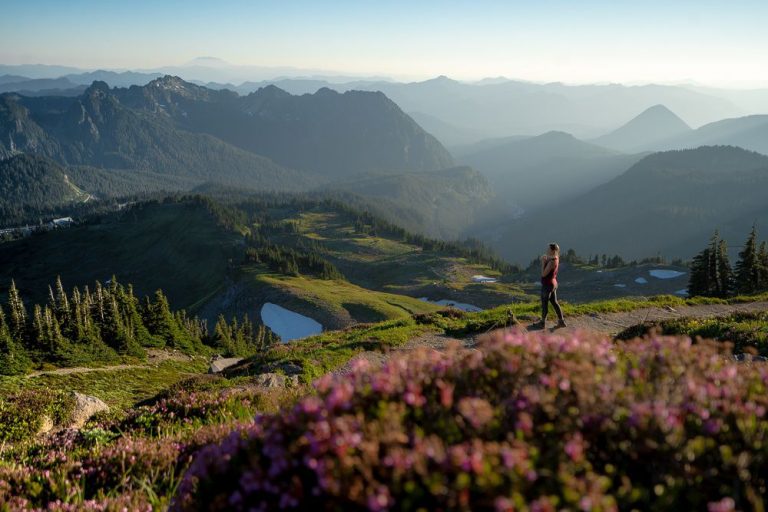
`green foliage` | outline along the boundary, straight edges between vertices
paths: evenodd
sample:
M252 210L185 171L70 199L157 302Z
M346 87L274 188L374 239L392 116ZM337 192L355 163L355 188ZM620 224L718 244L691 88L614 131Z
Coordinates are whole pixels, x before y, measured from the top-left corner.
M645 335L652 332L659 332L665 335L684 335L694 338L712 339L731 342L735 353L741 353L746 351L755 350L762 356L768 356L768 311L750 313L744 312L735 313L726 317L702 318L679 318L655 322L649 322L630 327L618 334L616 338L626 340Z
M725 298L731 295L734 287L733 274L728 258L726 242L720 238L717 230L710 240L710 245L695 257L692 262L688 291L689 296L703 296Z
M220 315L216 324L211 342L213 348L219 351L222 356L229 357L249 357L266 351L273 345L279 342L279 338L268 328L263 325L254 326L246 314L239 324L236 318L232 320L231 324L227 322L223 315Z
M25 219L29 220L36 219L37 216L49 214L54 208L65 206L77 201L83 201L88 196L68 180L64 169L54 162L44 158L21 154L5 160L0 159L0 223L0 227Z
M65 392L46 389L42 390L26 390L5 396L0 398L0 443L25 441L36 435L43 424L44 417L50 419L54 426L64 424L71 416L75 403L74 394Z
M203 345L208 335L204 325L198 320L187 317L184 311L172 312L163 293L159 289L152 300L147 298L141 307L130 286L125 287L113 276L106 288L96 281L92 293L87 286L82 293L75 287L69 297L65 292L61 280L57 278L55 288L49 288L49 299L46 305L35 305L32 316L28 318L23 302L12 281L8 302L9 320L0 310L0 374L11 375L26 372L30 367L30 360L37 364L48 363L63 366L71 366L94 363L116 363L123 357L144 359L146 347L168 346L189 353L204 353L208 350Z
M765 243L758 248L757 231L756 226L753 226L752 230L742 250L739 254L739 259L735 268L735 287L737 292L743 294L748 295L758 293L768 288L768 262L765 255Z

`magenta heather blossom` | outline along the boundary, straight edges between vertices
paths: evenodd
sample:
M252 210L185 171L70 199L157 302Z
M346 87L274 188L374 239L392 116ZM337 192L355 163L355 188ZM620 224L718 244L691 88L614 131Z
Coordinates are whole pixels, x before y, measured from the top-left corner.
M560 510L709 510L715 512L758 508L767 490L768 460L768 365L740 365L728 357L722 344L656 336L618 344L607 338L583 334L560 335L508 333L490 338L474 350L418 351L395 357L378 370L359 362L348 375L321 378L317 383L318 394L281 413L256 417L256 422L201 450L184 476L171 510L481 510L554 512Z

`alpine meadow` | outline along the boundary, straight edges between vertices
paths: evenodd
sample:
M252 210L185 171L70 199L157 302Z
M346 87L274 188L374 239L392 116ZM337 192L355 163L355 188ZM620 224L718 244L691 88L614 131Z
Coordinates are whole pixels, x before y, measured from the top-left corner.
M9 0L0 5L0 511L181 512L271 510L573 512L665 511L762 512L768 509L768 68L762 65L768 52L768 4L751 0L609 2L605 0L358 2L348 0L135 2Z

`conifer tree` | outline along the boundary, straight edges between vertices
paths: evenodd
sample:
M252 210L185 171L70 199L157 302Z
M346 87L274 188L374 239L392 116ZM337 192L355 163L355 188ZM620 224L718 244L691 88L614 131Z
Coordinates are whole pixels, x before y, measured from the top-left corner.
M689 296L706 296L724 298L728 297L733 289L733 273L728 258L726 242L720 238L718 230L710 240L709 246L696 256L692 261L688 291Z
M768 245L764 240L760 246L758 254L758 259L760 263L759 271L760 273L760 291L768 290Z
M31 368L32 362L22 345L11 336L10 328L8 324L2 307L0 305L0 375L20 375L25 373Z
M756 293L763 288L762 277L763 277L762 264L760 260L759 250L757 240L757 231L754 224L749 236L746 241L742 250L739 254L739 259L735 267L735 285L737 293L748 295Z
M26 337L26 330L27 314L25 306L13 279L8 294L9 318L9 325L10 333L13 339L18 342L22 342Z
M726 298L732 294L734 286L733 270L730 264L727 249L727 244L725 240L720 239L718 243L717 260L717 272L719 279L717 282L717 286L716 297L722 298Z

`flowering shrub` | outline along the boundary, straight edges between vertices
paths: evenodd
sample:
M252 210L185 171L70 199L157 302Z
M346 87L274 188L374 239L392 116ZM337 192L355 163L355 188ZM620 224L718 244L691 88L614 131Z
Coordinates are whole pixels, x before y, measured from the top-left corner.
M148 433L157 434L160 429L198 423L223 422L252 417L256 413L255 396L259 393L252 389L240 390L235 389L220 391L180 391L175 395L162 398L153 404L134 408L121 424L120 430L141 430Z
M221 441L234 429L243 428L241 423L228 423L206 426L158 439L128 436L117 439L114 443L94 446L87 433L70 430L59 433L43 444L28 452L27 457L18 463L0 468L0 510L25 510L29 509L109 511L114 510L150 510L162 506L195 452L204 446Z
M258 416L256 422L201 450L188 470L171 505L173 510L270 510L280 508L362 510L654 510L730 510L761 507L768 473L768 365L739 365L724 355L725 345L707 342L692 345L689 339L654 337L617 344L608 339L582 334L558 336L510 333L489 338L478 350L423 351L396 357L375 373L362 361L348 376L324 377L317 383L318 395L305 398L287 413Z

